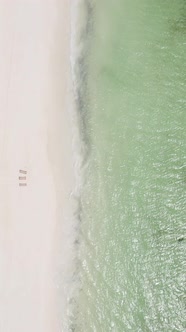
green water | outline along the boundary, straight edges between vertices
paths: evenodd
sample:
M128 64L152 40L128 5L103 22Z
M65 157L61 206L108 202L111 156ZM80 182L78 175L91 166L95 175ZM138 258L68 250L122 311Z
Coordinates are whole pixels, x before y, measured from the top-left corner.
M81 289L77 299L74 330L78 332L138 332L167 332L186 331L186 152L186 111L185 107L186 39L186 0L96 0L93 14L93 26L88 57L88 75L84 101L90 153L85 175L86 179L82 197L82 206L79 257L79 275Z

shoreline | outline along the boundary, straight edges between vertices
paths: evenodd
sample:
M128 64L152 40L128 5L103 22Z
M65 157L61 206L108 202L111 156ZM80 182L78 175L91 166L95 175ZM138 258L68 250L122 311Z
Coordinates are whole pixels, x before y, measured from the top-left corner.
M72 149L72 135L70 109L74 107L70 59L70 43L71 3L65 0L61 3L42 0L22 3L17 1L7 3L0 1L1 15L0 34L2 47L4 52L0 59L0 67L4 70L0 82L3 91L0 96L1 108L1 126L0 147L1 159L0 174L1 182L0 193L1 197L0 210L1 229L0 242L0 288L1 296L0 300L1 320L0 329L10 332L23 331L47 332L65 330L67 325L68 302L70 298L74 266L75 218L74 214L75 206L72 195L75 185L74 163ZM26 184L25 188L19 185L19 170L26 170Z

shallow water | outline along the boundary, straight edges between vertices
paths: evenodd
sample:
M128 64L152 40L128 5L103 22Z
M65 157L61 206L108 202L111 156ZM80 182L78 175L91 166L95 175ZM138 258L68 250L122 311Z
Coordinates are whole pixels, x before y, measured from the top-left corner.
M186 331L186 290L185 286L186 276L186 225L185 221L186 185L186 154L185 63L186 2L182 0L149 0L97 0L94 5L93 22L87 60L88 73L82 108L88 141L89 156L86 163L85 182L81 200L81 224L79 254L79 276L81 289L77 298L73 321L73 330L79 332L106 332L110 331L123 332L149 331L160 332Z

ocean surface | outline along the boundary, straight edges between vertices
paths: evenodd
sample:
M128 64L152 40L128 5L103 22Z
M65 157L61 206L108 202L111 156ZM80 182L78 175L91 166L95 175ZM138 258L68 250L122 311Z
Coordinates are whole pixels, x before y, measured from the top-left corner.
M82 169L84 180L81 192L79 220L80 229L77 241L79 290L74 299L74 310L71 319L70 331L81 332L186 332L186 105L185 100L186 90L186 0L99 0L91 1L85 0L87 19L81 38L85 41L84 53L79 60L79 73L82 77L78 100L80 119L81 138L84 145L84 161Z

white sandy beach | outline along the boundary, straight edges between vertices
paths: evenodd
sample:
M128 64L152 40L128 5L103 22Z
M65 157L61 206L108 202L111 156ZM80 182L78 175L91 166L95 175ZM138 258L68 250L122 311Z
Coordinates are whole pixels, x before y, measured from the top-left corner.
M73 189L74 178L73 170L69 108L72 107L71 96L70 59L70 0L0 0L0 152L0 332L50 332L65 331L65 322L66 306L69 294L67 275L71 273L72 247L73 240L71 234L72 225L71 220L71 209L70 194ZM26 180L19 180L19 170L26 170ZM20 186L19 183L26 183L28 186Z

